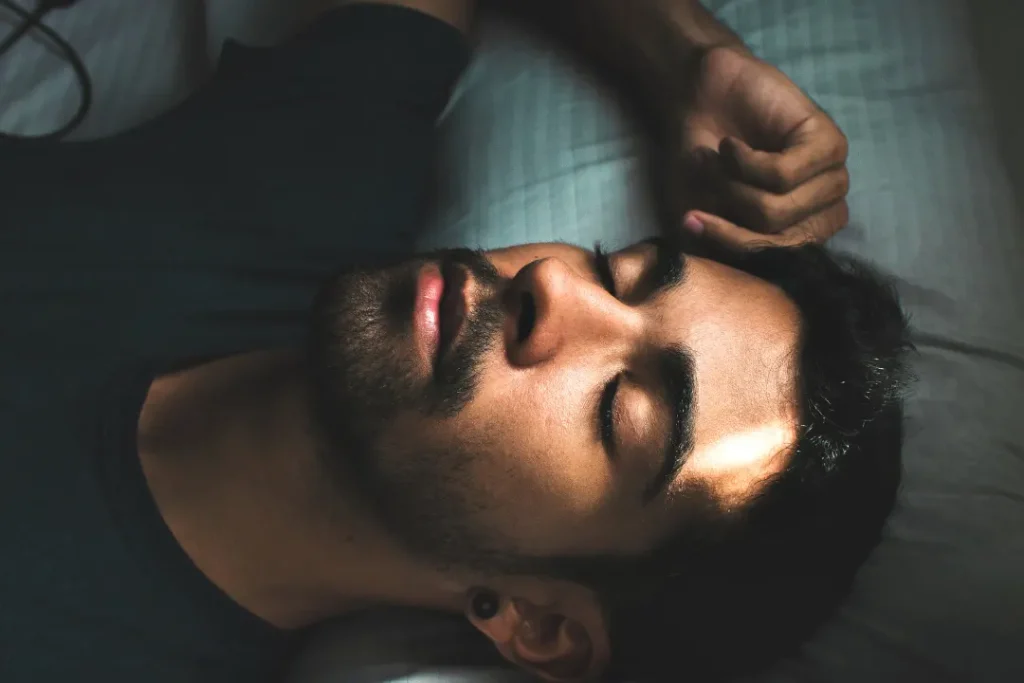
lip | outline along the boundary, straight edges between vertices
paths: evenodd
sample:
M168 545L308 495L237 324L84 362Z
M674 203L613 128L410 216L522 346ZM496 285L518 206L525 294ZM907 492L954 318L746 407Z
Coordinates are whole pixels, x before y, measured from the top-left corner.
M465 319L466 311L466 286L468 282L468 272L454 263L430 263L424 264L418 273L416 297L413 315L416 340L425 365L435 369L440 361L457 340Z
M445 282L440 267L434 263L428 263L421 268L417 277L417 286L413 317L416 340L425 363L431 366L439 350L441 337L440 306L445 287Z

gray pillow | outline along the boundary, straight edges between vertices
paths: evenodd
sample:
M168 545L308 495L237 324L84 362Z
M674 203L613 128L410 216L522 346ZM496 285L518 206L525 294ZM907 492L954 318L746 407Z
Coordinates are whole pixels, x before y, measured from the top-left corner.
M834 242L834 247L869 259L894 276L913 320L920 356L915 366L920 380L909 406L905 485L885 540L863 571L851 601L796 658L759 677L757 681L1024 681L1024 427L1018 413L1024 402L1024 270L1024 232L989 135L990 123L966 33L967 16L962 3L952 0L721 0L705 3L735 28L760 55L778 65L833 115L851 140L852 224ZM488 26L479 55L445 121L446 149L441 214L421 245L497 246L535 241L628 243L655 231L645 199L632 136L606 93L546 44L504 26ZM434 662L461 630L451 620L405 621L401 646L380 657L421 659L407 647L418 631ZM335 667L347 661L341 641L329 634L311 650L301 681L353 680ZM373 629L351 622L338 628L368 638ZM407 680L452 680L450 668ZM396 619L377 643L394 642ZM480 669L473 680L490 681L501 675Z

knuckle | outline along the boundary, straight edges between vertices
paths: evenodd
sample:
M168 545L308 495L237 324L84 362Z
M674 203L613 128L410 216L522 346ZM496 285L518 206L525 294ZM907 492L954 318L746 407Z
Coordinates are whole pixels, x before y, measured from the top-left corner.
M783 242L778 235L768 235L756 234L739 239L734 243L736 248L749 251L765 249L771 247L784 246Z
M809 219L803 227L804 236L806 240L821 243L825 242L835 231L831 227L827 218L824 214L817 214Z
M836 225L835 232L843 228L849 223L850 217L850 211L848 203L844 200L844 201L839 202L836 208Z
M849 209L846 201L841 201L824 211L818 213L806 219L799 224L793 227L790 231L792 238L800 243L814 242L820 244L825 242L845 227L848 221Z
M813 243L819 243L824 241L825 237L822 237L814 230L815 220L812 218L788 230L785 237L785 246L795 247Z
M784 161L780 161L777 165L771 167L768 178L773 190L777 192L787 192L791 190L796 183L796 170L792 163L788 163Z
M838 158L844 161L848 158L849 152L849 143L847 138L837 127L837 146L836 153Z
M795 201L791 196L787 195L780 196L776 195L766 195L759 204L759 211L760 217L765 224L770 228L776 229L784 226L788 216L795 207Z
M844 197L849 193L850 187L850 177L848 169L844 167L841 171L837 179L837 183L836 194L840 197Z

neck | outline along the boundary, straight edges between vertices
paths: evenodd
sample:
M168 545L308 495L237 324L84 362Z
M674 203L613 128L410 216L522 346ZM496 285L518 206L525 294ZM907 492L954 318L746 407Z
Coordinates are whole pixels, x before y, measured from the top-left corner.
M158 379L151 387L139 421L139 452L147 481L163 517L180 545L202 572L232 598L258 616L281 628L301 628L322 620L364 608L387 605L459 611L463 593L457 581L404 552L382 529L367 506L336 476L328 476L318 460L316 431L311 423L301 358L288 353L259 353L225 359Z

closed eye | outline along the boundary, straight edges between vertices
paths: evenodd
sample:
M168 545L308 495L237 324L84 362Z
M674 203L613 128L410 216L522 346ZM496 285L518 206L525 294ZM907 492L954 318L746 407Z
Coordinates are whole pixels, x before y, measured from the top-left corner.
M615 445L614 414L615 400L622 375L618 375L609 382L604 388L599 405L598 416L599 439L609 456L615 456Z

